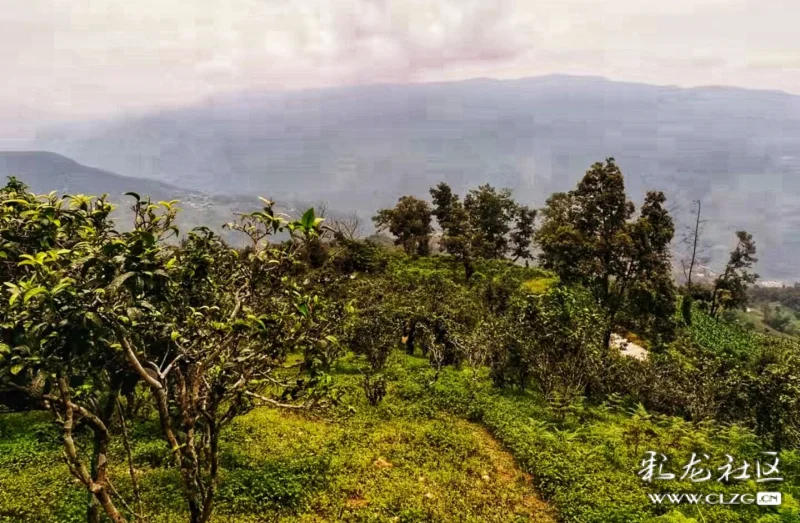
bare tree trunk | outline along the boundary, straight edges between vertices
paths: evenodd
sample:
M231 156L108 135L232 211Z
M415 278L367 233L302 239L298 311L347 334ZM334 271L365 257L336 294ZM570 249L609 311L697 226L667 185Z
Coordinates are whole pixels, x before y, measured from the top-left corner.
M463 259L463 263L465 270L465 280L469 282L475 271L474 265L470 257L466 257Z
M416 324L417 322L415 318L407 319L404 324L403 329L404 331L402 341L405 345L406 351L409 355L414 355L415 345Z
M60 401L64 410L64 418L62 428L62 437L67 464L71 472L87 489L94 497L113 523L127 523L126 519L121 515L110 497L107 465L107 453L109 441L108 427L96 416L72 402L66 378L58 376L58 386L60 394ZM96 453L97 459L96 473L93 477L80 457L73 438L74 420L76 410L91 425L96 434L99 434Z
M603 339L603 346L605 350L605 354L607 355L609 353L610 349L610 345L612 333L613 333L611 328L607 328L604 332Z
M144 515L140 492L134 468L132 455L125 418L122 405L118 397L116 402L122 428L123 443L126 453L132 485L135 506L137 512L136 517L138 521L143 522L144 520Z
M701 211L701 201L697 199L697 214L693 237L693 247L687 279L687 291L691 293L692 278L694 265L695 265L699 238L699 230Z
M93 440L93 453L91 463L91 476L94 481L98 481L100 470L99 471L101 457L105 464L105 455L107 451L108 441L108 435L107 431L102 431L95 428ZM119 384L112 379L112 390L111 390L100 415L100 419L107 428L111 425L113 414L118 398ZM101 523L102 509L90 492L89 497L87 511L87 521L90 523Z
M722 276L716 280L712 297L712 302L710 308L710 316L715 319L720 307L719 299L720 285L722 284L726 284L730 276L732 270L730 261L726 266L725 270ZM734 250L737 250L741 244L741 240L739 240Z
M218 447L219 433L219 429L213 421L209 420L210 425L209 430L210 434L209 449L210 468L209 475L209 483L205 495L203 510L200 523L205 523L209 521L213 512L213 505L216 492L218 476L219 452Z
M101 523L101 513L102 509L97 501L94 494L89 490L87 492L87 523ZM93 440L93 452L90 469L90 473L93 478L96 478L97 472L97 456L100 451L99 446L99 434L95 432Z

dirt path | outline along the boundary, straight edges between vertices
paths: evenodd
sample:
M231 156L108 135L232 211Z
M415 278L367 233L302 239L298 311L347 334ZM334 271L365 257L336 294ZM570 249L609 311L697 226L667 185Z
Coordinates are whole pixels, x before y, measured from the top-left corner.
M611 346L619 348L623 355L644 361L647 359L647 350L641 346L632 342L617 334L612 334L611 339Z
M527 515L530 522L541 523L557 523L556 511L539 497L532 483L532 477L519 468L513 457L491 433L484 427L461 420L458 420L455 424L459 429L469 431L480 444L481 448L488 456L494 469L483 475L484 481L493 481L502 489L509 493L509 503L513 503L516 513Z

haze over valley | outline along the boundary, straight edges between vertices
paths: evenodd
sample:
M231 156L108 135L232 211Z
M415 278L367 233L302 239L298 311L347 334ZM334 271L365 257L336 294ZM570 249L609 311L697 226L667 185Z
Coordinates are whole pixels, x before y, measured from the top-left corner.
M713 240L711 268L724 264L735 229L752 231L760 248L759 272L766 278L791 281L796 277L794 262L800 253L800 97L780 92L713 87L687 89L610 81L602 78L557 75L516 80L476 80L426 84L393 84L279 92L255 91L211 97L203 103L133 118L86 120L37 127L35 139L16 142L15 149L54 152L81 164L106 171L65 169L46 156L22 163L13 156L0 156L0 175L19 174L37 191L124 193L133 180L115 175L138 178L138 192L183 200L197 220L224 223L227 206L214 213L212 196L234 196L240 210L264 195L282 202L327 202L331 210L358 213L366 225L376 209L388 206L404 193L426 197L430 187L444 180L459 194L483 182L513 189L519 199L540 207L552 192L570 190L593 162L614 156L624 171L629 194L637 201L647 189L663 190L680 228L691 220L691 201L702 200L708 239Z

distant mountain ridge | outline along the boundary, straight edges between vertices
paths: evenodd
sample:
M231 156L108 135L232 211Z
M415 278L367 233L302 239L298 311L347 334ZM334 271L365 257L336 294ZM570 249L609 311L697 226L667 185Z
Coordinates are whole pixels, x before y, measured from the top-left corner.
M664 190L681 225L689 221L690 201L702 198L713 249L711 266L717 271L725 261L736 228L753 232L760 250L759 272L772 279L796 279L795 259L800 255L800 97L779 92L717 87L687 89L614 82L595 77L552 76L517 80L475 80L452 83L362 86L280 93L246 93L212 98L204 104L156 113L146 117L99 123L86 122L41 129L35 147L58 152L87 164L131 176L146 178L214 194L234 193L272 196L280 200L328 201L333 208L358 210L365 216L407 194L426 196L429 187L445 180L459 193L484 182L512 188L520 199L539 207L552 192L572 189L591 163L614 155L625 173L628 190L635 202L649 189Z
M34 193L48 193L52 191L63 193L100 195L106 193L116 199L131 191L149 195L156 200L170 199L174 196L190 192L171 185L154 180L124 176L101 169L86 166L62 155L45 151L18 151L4 152L0 151L0 176L17 176L29 186Z
M178 224L184 233L196 226L207 226L219 233L225 234L220 227L234 218L237 213L250 212L259 208L262 203L253 195L211 195L200 191L188 190L154 180L124 176L105 170L87 166L59 154L43 151L0 151L0 177L4 183L8 176L15 176L29 186L31 191L38 194L47 194L53 191L61 195L74 195L81 194L97 196L107 194L110 202L118 206L116 221L122 229L128 228L130 215L128 204L134 200L125 193L134 192L143 197L150 197L154 202L176 200L180 209ZM281 211L298 213L310 205L305 202L278 202Z

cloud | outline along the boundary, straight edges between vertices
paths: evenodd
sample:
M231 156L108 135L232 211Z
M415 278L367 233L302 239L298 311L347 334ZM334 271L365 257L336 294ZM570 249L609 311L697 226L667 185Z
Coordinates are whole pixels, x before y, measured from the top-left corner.
M191 103L217 93L255 89L290 89L382 81L440 81L480 76L506 78L558 72L607 75L615 78L684 85L715 83L791 89L800 84L796 55L785 50L794 48L794 24L800 8L781 0L562 0L232 0L223 3L203 0L28 0L0 12L0 63L6 80L0 84L0 106L25 105L76 117L145 110L155 107Z

